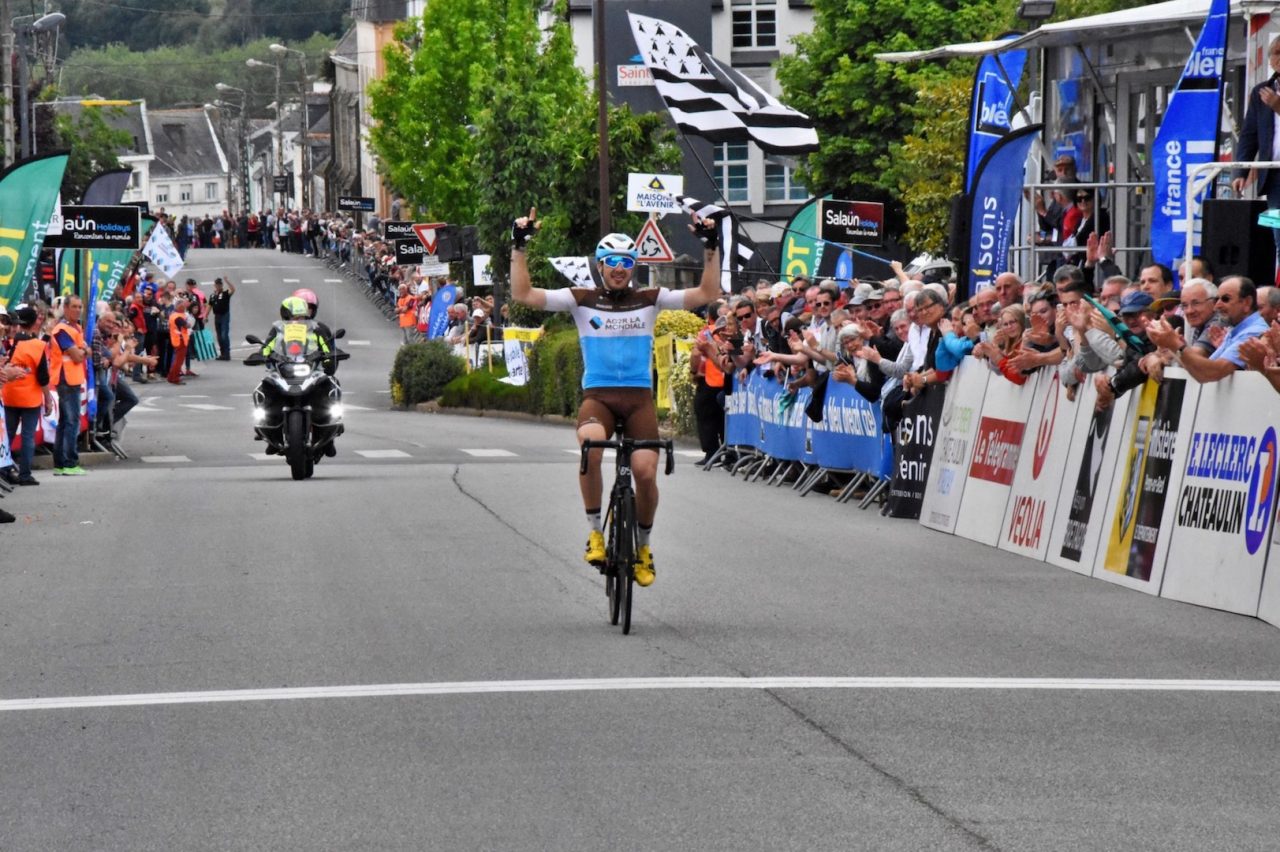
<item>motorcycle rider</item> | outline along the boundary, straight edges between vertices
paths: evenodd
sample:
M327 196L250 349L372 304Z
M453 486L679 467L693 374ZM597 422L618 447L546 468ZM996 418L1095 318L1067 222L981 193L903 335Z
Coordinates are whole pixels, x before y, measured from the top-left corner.
M314 324L316 332L327 342L327 351L331 352L336 351L336 342L332 330L323 322L316 319L318 308L318 297L312 290L305 288L299 288L293 292L292 296L303 299L308 305L308 319ZM333 377L336 370L336 361L332 359L326 359L323 363L325 374Z
M307 327L307 343L317 348L328 357L335 351L328 341L332 336L324 334L310 318L313 312L304 299L291 295L283 300L280 307L281 320L274 322L261 350L261 355L265 357L273 352L277 340L283 336L284 326L289 323L304 323ZM326 373L331 375L330 366L331 358L325 357Z

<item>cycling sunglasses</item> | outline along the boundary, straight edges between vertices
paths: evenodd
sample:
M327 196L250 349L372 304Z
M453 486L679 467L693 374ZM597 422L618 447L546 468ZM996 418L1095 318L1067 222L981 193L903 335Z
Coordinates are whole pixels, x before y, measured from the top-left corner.
M624 255L607 255L600 259L602 263L609 267L613 268L632 269L636 262L634 258Z

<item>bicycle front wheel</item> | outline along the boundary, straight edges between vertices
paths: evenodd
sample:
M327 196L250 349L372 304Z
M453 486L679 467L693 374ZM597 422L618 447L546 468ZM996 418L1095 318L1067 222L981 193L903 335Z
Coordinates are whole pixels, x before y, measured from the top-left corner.
M616 558L619 548L617 543L619 539L619 524L620 514L615 511L615 507L611 504L606 519L606 535L607 552L605 570L605 583L610 623L615 626L619 623L621 600L619 593L619 564Z
M631 625L634 573L634 563L636 551L636 536L637 532L634 494L627 492L622 498L620 507L624 522L619 527L618 571L616 584L622 623L622 631L626 636L630 631Z

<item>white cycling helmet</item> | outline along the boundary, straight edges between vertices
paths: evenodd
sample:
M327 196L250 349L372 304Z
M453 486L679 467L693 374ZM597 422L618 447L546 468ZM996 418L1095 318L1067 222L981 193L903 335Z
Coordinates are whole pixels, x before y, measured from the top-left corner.
M617 233L610 233L602 238L598 243L595 255L598 261L607 256L625 256L635 259L639 256L634 242L627 234Z

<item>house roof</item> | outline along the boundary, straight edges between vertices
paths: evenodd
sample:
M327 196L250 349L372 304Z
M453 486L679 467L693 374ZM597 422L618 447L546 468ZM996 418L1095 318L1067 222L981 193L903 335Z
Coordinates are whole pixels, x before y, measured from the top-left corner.
M50 104L57 114L68 116L74 121L78 121L81 114L90 109L96 110L108 126L117 130L122 130L130 135L132 141L118 152L118 156L144 156L153 152L149 143L146 122L146 109L144 101L111 101L90 97L54 101Z
M173 109L169 110L150 110L147 116L156 158L151 169L152 178L174 176L225 173L229 167L211 121L203 109Z
M330 54L331 59L336 63L354 67L358 64L358 45L357 30L353 27L344 34Z

